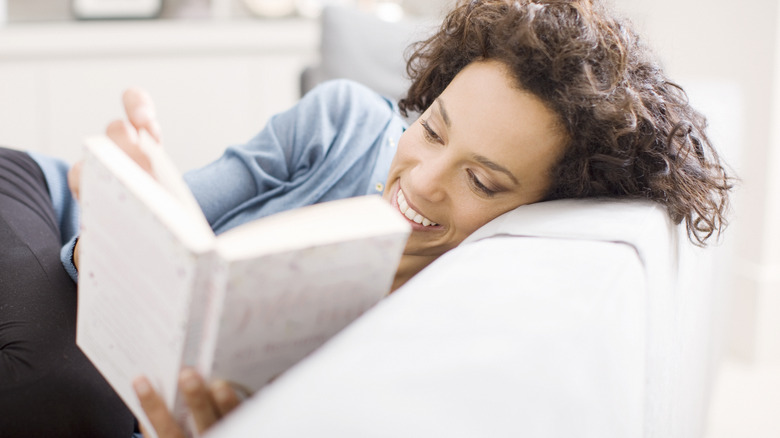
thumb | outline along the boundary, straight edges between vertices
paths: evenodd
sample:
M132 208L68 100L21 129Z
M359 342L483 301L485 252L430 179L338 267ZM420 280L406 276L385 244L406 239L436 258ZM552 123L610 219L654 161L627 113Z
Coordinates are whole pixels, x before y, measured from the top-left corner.
M133 87L126 90L123 94L122 98L124 107L129 121L137 131L146 130L158 143L162 142L160 126L158 122L154 103L150 96L144 89Z

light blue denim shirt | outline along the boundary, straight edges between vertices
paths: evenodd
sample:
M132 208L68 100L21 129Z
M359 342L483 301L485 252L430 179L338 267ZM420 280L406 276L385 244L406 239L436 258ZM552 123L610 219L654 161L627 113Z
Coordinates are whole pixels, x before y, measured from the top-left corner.
M203 168L188 172L184 177L216 234L252 220L283 211L321 202L369 194L381 194L399 138L407 126L395 103L356 83L344 80L326 82L315 88L290 109L271 118L265 128L245 145L229 147L221 158ZM67 187L67 164L43 155L30 153L43 170L60 224L64 244L61 257L66 270L76 280L78 275L71 257L78 229L78 208Z

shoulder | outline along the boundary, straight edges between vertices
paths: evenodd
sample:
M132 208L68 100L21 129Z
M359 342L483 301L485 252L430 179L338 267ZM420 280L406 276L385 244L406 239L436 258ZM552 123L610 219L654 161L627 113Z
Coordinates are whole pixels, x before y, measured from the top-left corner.
M362 84L351 80L343 79L338 79L325 82L315 87L304 96L301 103L307 106L312 105L324 110L332 116L350 117L348 116L362 117L368 119L378 118L386 120L397 113L397 105L393 100L386 98Z

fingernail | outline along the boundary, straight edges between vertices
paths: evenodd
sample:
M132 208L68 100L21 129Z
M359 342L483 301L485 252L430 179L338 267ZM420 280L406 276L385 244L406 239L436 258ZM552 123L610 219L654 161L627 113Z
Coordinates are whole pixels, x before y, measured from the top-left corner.
M151 386L146 378L141 377L134 380L132 385L136 393L139 397L143 397L148 395L152 392Z

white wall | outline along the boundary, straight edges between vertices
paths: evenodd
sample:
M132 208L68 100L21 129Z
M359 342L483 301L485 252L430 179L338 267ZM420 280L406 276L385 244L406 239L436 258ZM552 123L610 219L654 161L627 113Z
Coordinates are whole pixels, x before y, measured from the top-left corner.
M767 171L765 199L765 225L761 239L764 243L760 268L760 300L758 304L756 331L757 337L757 355L759 359L780 366L780 230L778 226L780 222L780 31L775 36L773 81L770 95L772 99L772 109L770 123L769 149L766 164ZM776 23L780 21L780 7L776 14Z

